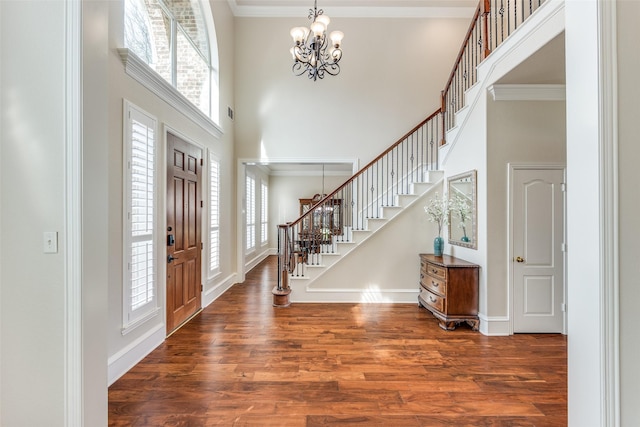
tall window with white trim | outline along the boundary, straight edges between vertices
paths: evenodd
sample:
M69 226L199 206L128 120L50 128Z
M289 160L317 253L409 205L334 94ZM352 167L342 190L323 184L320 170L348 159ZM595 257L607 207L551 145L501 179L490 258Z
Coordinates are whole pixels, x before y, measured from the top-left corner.
M125 135L124 164L125 175L124 180L124 281L124 329L142 320L157 310L157 265L156 248L154 243L156 219L156 189L155 170L157 123L156 119L129 103L125 103Z
M266 245L268 241L268 186L266 182L262 180L261 185L261 245Z
M246 178L246 251L249 252L255 249L256 219L255 211L256 209L255 198L256 194L255 187L255 178L247 173Z
M130 50L217 124L219 121L218 59L215 33L212 28L213 22L209 7L202 0L124 0L124 36L125 46Z
M210 239L209 250L210 248L209 259L209 270L210 276L218 272L220 268L220 208L219 204L220 182L220 164L212 152L209 152L210 189L210 208L209 206L210 226L209 234Z

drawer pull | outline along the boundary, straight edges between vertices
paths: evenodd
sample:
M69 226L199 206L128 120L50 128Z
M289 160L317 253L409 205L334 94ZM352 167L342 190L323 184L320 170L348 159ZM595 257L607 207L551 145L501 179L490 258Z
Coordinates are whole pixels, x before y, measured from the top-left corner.
M436 302L438 300L436 299L435 299L431 296L429 296L429 300L432 302Z
M431 272L435 274L436 273L438 273L438 270L434 269L432 269Z
M422 280L424 277L424 276L421 272L420 277Z
M439 287L439 283L435 283L437 282L432 281L432 286L437 287L435 288Z

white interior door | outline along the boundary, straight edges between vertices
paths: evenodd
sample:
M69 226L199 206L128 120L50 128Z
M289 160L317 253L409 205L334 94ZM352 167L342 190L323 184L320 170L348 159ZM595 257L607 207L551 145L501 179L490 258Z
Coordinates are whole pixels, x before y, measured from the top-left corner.
M563 332L564 320L563 306L565 292L563 243L564 245L564 194L563 189L564 169L514 169L511 176L512 182L511 206L512 210L512 273L513 295L513 331L534 333L541 332L556 333Z

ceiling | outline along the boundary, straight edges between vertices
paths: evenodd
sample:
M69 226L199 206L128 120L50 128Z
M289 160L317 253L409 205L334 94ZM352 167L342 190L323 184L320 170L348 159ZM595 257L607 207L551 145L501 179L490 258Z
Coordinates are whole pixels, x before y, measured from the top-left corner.
M565 84L565 39L564 32L557 36L535 53L529 57L499 80L497 84Z
M400 17L404 18L411 17L434 17L471 18L478 4L478 0L319 0L318 9L324 9L325 13L331 17L386 17L393 18ZM314 5L313 0L227 0L234 15L242 17L296 17L305 16Z

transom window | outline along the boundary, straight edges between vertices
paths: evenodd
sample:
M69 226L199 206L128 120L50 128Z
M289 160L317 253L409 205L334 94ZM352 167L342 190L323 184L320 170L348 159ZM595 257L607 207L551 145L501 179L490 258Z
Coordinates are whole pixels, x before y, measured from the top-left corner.
M212 55L207 22L202 3L198 0L125 0L125 46L130 50L216 123L218 122L218 82L217 55Z

